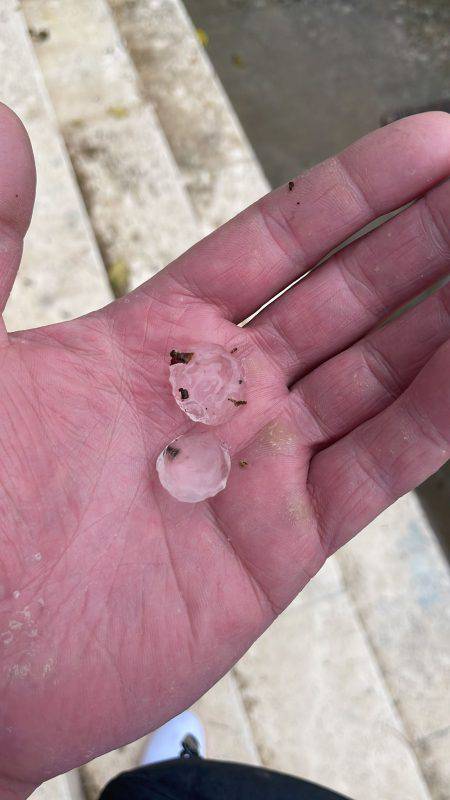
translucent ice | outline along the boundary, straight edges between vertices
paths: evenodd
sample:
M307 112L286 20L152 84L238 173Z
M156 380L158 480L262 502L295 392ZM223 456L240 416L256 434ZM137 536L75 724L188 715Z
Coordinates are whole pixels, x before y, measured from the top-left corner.
M225 488L229 474L231 461L227 447L210 431L199 431L195 430L174 439L158 456L156 466L161 483L172 496L183 502L195 503L215 495Z
M213 344L202 344L193 346L190 352L181 352L173 350L171 354L170 378L173 394L177 403L192 420L209 425L219 425L229 420L238 406L245 405L243 371L236 357L222 346Z

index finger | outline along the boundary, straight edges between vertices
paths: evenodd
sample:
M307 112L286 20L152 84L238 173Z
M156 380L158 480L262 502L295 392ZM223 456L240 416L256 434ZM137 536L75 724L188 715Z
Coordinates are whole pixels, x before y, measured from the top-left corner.
M374 219L395 209L419 196L450 173L450 115L442 112L431 112L406 118L374 132L357 141L337 156L330 158L289 183L273 191L196 245L157 276L156 283L161 288L174 281L191 295L203 298L215 305L228 317L236 321L244 319L307 271L335 247Z

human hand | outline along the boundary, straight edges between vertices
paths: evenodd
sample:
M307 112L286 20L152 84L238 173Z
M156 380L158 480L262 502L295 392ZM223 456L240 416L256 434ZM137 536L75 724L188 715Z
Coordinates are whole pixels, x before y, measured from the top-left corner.
M386 326L377 327L391 312L448 273L450 258L450 183L439 184L450 172L450 120L447 114L425 114L403 120L358 141L343 153L276 190L195 247L133 293L82 319L9 335L0 328L0 494L1 512L0 611L1 661L0 766L2 797L23 798L41 781L152 730L202 695L239 657L320 568L326 558L392 502L426 478L448 459L450 450L450 296L449 285ZM232 446L233 464L227 488L212 500L195 505L179 504L160 487L155 470L156 456L169 441L192 426L171 397L168 381L168 351L200 341L220 342L245 362L248 402L219 433ZM33 202L34 170L29 142L17 119L4 107L0 109L0 301L3 308L15 275ZM413 206L336 254L243 328L236 325L366 223L420 196Z

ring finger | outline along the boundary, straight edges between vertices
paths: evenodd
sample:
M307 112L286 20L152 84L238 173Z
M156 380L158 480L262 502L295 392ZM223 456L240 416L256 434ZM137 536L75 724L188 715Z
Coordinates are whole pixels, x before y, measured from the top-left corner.
M300 417L304 428L305 411L309 423L306 427L311 445L327 446L382 411L402 394L433 355L450 337L450 282L436 293L386 326L371 333L354 345L323 364L293 386L290 396L294 404L300 405Z

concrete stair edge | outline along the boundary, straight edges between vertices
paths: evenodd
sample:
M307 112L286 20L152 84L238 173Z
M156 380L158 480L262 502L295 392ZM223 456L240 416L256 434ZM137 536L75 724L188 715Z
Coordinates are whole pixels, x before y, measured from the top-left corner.
M49 31L48 40L36 42L36 52L81 188L108 272L123 263L129 275L129 288L135 287L194 243L199 235L192 207L176 162L153 108L140 94L138 77L120 36L111 11L105 0L80 1L68 0L56 8L49 0L23 0L23 9L29 24L38 29L47 23ZM135 182L131 191L130 174Z
M126 42L139 74L144 95L152 102L181 171L203 232L208 233L229 219L269 190L269 185L226 93L198 37L194 27L183 4L178 0L109 0L123 38Z

